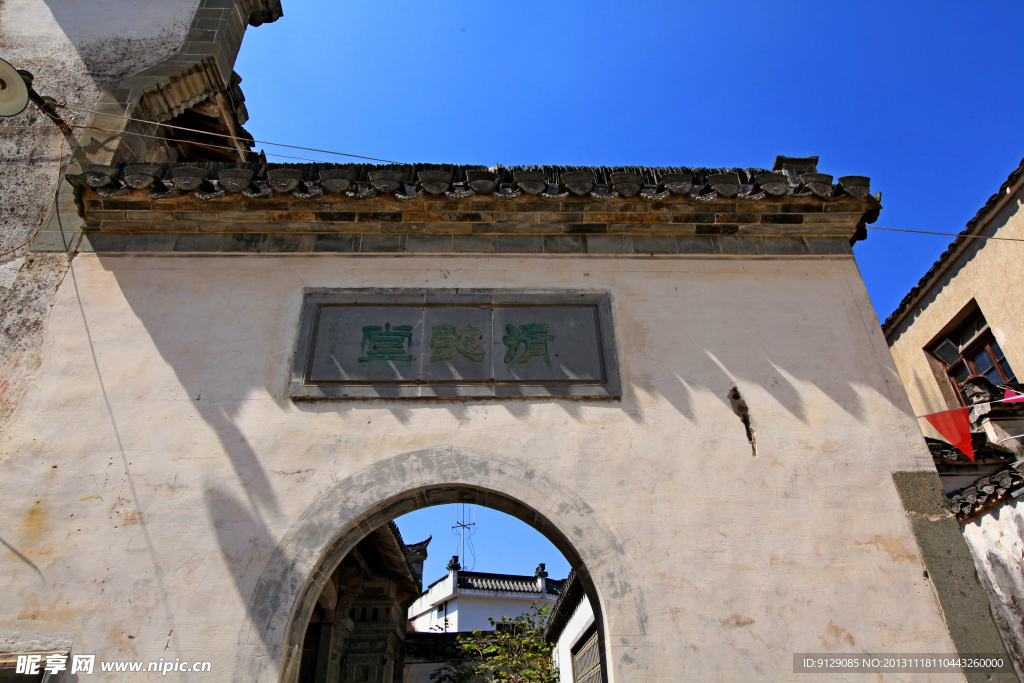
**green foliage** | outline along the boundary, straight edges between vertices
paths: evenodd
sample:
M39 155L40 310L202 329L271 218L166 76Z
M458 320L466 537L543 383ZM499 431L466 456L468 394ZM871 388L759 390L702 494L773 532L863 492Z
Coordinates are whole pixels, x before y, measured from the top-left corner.
M539 607L535 604L531 611L514 618L504 617L498 622L488 619L494 630L489 632L475 631L471 634L458 636L458 646L462 656L432 674L429 678L435 683L558 683L558 673L552 658L554 646L543 638L544 626L551 611L551 607Z

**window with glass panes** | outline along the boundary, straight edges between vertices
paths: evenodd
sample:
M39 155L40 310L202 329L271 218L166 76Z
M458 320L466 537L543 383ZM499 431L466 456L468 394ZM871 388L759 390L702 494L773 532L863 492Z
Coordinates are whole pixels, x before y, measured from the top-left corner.
M1015 374L990 330L984 317L980 312L927 350L939 360L961 403L965 403L962 388L964 382L971 376L983 376L996 385L1016 382Z

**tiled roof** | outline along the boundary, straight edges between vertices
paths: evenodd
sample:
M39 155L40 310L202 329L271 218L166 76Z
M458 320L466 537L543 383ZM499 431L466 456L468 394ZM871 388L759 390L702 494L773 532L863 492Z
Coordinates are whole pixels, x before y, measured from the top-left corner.
M557 641L566 624L584 597L584 589L574 568L563 582L562 589L545 626L545 639L551 642Z
M978 233L997 204L1020 179L1024 173L1024 159L1018 167L1012 172L996 193L991 196L983 206L921 279L908 293L893 312L888 317L882 325L883 332L888 337L911 310L927 293L956 257L967 247L969 242L977 241L968 237Z
M458 571L458 587L469 589L533 593L540 593L537 578L532 576L508 575ZM554 596L559 595L563 581L547 579L546 584L548 594Z
M979 514L996 506L1011 496L1014 491L1019 491L1024 484L1024 476L1017 466L1011 466L992 475L981 478L971 486L948 496L951 509L958 521L962 523Z
M722 196L755 201L780 196L816 196L825 200L852 197L865 200L869 195L869 179L862 176L844 176L834 183L831 175L817 173L817 158L793 159L778 157L775 170L744 168L529 166L501 166L414 164L403 165L317 164L219 163L215 162L124 164L113 166L88 165L84 173L67 177L76 186L93 188L104 198L126 196L134 190L147 189L150 199L168 199L191 191L204 202L238 193L249 199L267 199L287 192L305 200L336 193L357 200L389 195L399 199L412 199L440 194L450 199L463 199L487 193L503 199L515 199L525 194L551 200L584 195L607 201L635 197L657 202L675 194L706 201Z

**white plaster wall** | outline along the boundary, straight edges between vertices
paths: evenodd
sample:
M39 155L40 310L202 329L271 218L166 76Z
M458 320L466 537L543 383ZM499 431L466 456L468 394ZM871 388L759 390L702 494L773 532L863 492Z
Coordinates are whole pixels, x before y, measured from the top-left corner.
M646 598L646 631L612 643L646 662L650 681L790 679L793 652L954 652L889 473L925 469L932 465L852 259L451 257L105 257L83 254L75 259L51 310L40 373L0 438L0 510L4 541L19 552L0 555L0 628L34 627L75 633L77 650L107 659L207 658L224 678L234 673L246 603L271 551L317 495L366 466L412 450L443 445L527 461L592 507L594 516L614 533ZM610 290L624 393L622 401L376 401L295 403L286 396L304 286L548 287ZM750 408L759 447L756 459L725 395L737 384ZM598 595L611 595L616 586L597 584Z
M456 621L456 631L493 630L487 618L493 618L496 623L504 616L514 618L524 613L531 612L534 604L539 607L550 606L554 605L554 600L489 596L481 596L461 594L458 597L458 605Z
M554 655L555 663L558 669L560 683L574 683L573 678L572 650L583 634L594 622L594 612L588 599L584 596L565 625L556 643Z
M924 348L972 299L976 300L1003 352L1020 381L1024 378L1024 322L1024 278L1020 266L1024 253L1024 242L985 240L975 240L980 245L967 251L943 277L939 286L932 289L924 303L901 324L894 335L890 335L892 354L917 416L954 407L944 401L937 379L928 364ZM996 216L982 234L1024 240L1024 212L1020 209L1024 200L1024 190L1020 190ZM927 435L934 438L944 438L922 419L921 426Z
M429 631L438 623L434 612L434 604L439 601L454 593L453 587L454 585L453 576L450 572L443 579L432 584L408 609L409 624L412 630L423 632Z
M1020 603L1019 596L1024 595L1024 501L1018 498L966 524L961 528L979 571L979 578L990 598L994 617L1017 670L1018 676L1024 679L1024 607Z

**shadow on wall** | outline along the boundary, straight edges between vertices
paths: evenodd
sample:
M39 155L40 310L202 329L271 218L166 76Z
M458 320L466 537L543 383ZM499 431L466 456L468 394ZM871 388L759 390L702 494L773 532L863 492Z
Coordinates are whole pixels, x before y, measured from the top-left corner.
M732 415L731 391L737 386L748 409L752 430L757 431L759 416L794 420L794 428L821 421L831 402L861 424L867 420L862 396L873 393L886 402L903 387L894 369L874 355L887 350L872 311L859 308L854 293L862 289L852 260L844 277L836 277L833 263L827 282L820 270L808 277L807 269L822 268L820 262L791 264L783 277L777 269L772 284L782 290L787 305L765 306L764 283L743 272L721 272L719 279L688 282L689 300L724 300L710 290L726 289L734 308L695 308L688 302L672 312L673 281L665 277L666 292L652 292L650 284L617 284L613 290L613 313L623 390L622 401L586 401L526 399L499 402L479 400L422 402L327 401L294 403L287 395L304 286L319 286L327 276L316 259L252 259L244 278L279 277L289 291L277 299L227 273L239 261L206 259L210 268L181 271L160 258L98 257L103 268L115 276L120 291L203 420L216 435L248 499L248 507L211 483L208 502L211 521L224 513L233 520L231 532L217 530L227 562L238 565L237 539L251 539L253 558L271 553L275 545L263 515L277 516L280 508L264 460L249 441L240 422L249 400L272 400L280 410L339 415L346 427L367 425L383 412L406 426L418 412L444 410L462 425L483 408L506 411L514 420L526 423L539 408L555 406L576 423L599 421L604 412L623 413L641 429L657 423L658 413L651 399L663 399L688 422L709 411L697 405L713 397ZM312 444L306 454L334 458L339 451L361 458L347 429L341 429L334 443ZM746 439L744 422L735 418L735 440ZM252 586L238 585L240 594L247 600ZM911 416L901 399L894 407ZM686 319L674 325L673 314Z

